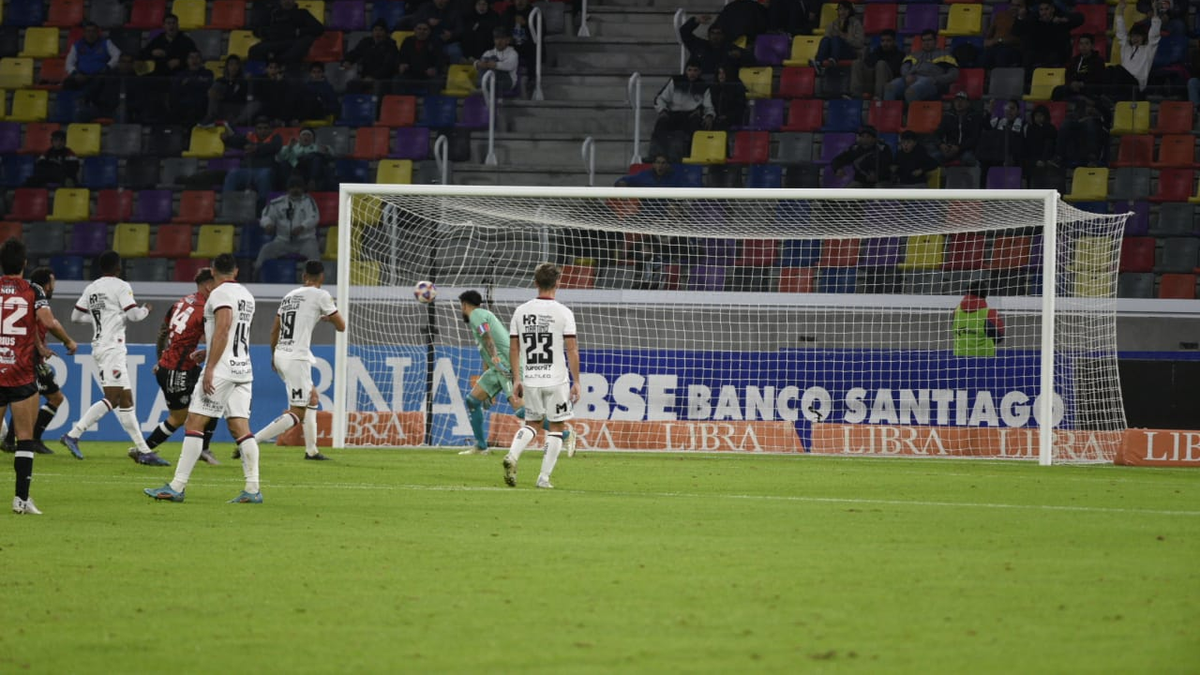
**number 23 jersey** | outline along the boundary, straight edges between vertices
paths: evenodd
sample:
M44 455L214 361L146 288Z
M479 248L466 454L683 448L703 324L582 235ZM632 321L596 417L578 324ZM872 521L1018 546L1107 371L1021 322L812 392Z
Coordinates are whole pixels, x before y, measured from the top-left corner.
M526 386L547 387L569 382L569 372L565 351L564 338L576 336L576 327L574 315L570 309L553 299L540 297L522 304L514 313L510 325L510 338L518 341L522 373L522 383Z
M207 368L213 368L213 377L234 382L251 382L253 378L250 355L250 332L255 309L255 300L249 291L239 283L228 281L217 286L207 299L204 309L206 343L208 349ZM217 355L212 352L212 345L216 324L216 311L227 307L232 313L228 339L223 354Z

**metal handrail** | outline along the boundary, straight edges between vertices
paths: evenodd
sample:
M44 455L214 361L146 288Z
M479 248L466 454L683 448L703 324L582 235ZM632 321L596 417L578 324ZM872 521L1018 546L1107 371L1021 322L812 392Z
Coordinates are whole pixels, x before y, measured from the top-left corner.
M577 37L591 37L591 35L587 25L588 17L588 0L582 0L581 5L581 15L580 26L577 33Z
M581 156L588 173L588 186L594 186L595 172L595 143L593 137L589 136L583 140L581 147Z
M443 134L438 136L434 144L434 156L440 175L442 185L447 185L449 176L449 147L448 135Z
M674 13L673 22L674 33L680 48L680 73L684 72L686 68L687 56L687 50L680 33L680 29L687 20L687 15L685 9L680 8Z
M633 72L627 83L627 99L633 111L633 153L630 162L632 164L639 164L643 162L640 153L640 136L641 130L640 126L641 108L641 76L639 72Z
M528 19L530 33L535 42L534 86L531 99L537 101L544 100L541 83L542 75L543 28L543 19L541 10L535 7L530 13Z
M494 149L495 137L496 102L495 81L495 71L490 69L485 71L481 77L480 84L488 111L488 131L487 154L483 164L493 166L498 164Z

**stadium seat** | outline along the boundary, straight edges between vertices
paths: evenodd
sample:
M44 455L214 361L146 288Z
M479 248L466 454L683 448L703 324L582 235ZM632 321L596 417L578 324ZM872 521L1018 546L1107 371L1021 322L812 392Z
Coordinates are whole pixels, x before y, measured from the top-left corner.
M825 117L825 123L821 130L827 132L856 132L858 128L862 126L862 101L855 99L840 99L828 101L828 111Z
M772 95L772 85L773 73L772 68L768 67L744 67L738 70L738 75L740 80L746 88L746 95L748 99L769 99Z
M68 125L66 142L67 146L79 157L88 157L100 154L102 126L98 124L91 123L87 124L74 123Z
M45 222L29 228L25 235L24 240L27 247L28 257L31 261L63 253L65 246L65 224L61 222Z
M360 127L371 126L375 120L375 100L373 96L366 94L348 94L342 98L342 113L336 124L340 126Z
M782 127L784 122L785 102L780 99L760 99L754 102L749 124L747 128L758 131L775 131Z
M168 222L172 216L172 206L173 192L169 190L142 190L138 192L133 220L140 222L159 223Z
M484 129L488 127L489 121L489 110L485 98L482 94L476 94L463 99L461 118L455 124L456 129Z
M416 119L416 97L408 95L388 95L383 97L377 125L389 127L405 127L412 126Z
M197 126L191 130L189 148L181 154L185 157L192 157L204 159L210 159L222 157L225 151L225 146L221 137L222 129L218 127L212 127L208 128Z
M1105 35L1108 31L1108 7L1104 4L1085 4L1081 2L1076 4L1072 11L1080 13L1084 18L1083 24L1072 29L1071 34L1075 36L1086 33L1096 35Z
M1149 167L1154 160L1154 136L1147 134L1121 136L1116 159L1110 164L1114 167Z
M29 155L10 155L3 156L0 166L0 186L7 188L16 188L24 186L33 173L35 158Z
M119 223L115 228L112 248L124 258L141 258L149 255L151 226L147 223Z
M971 100L978 100L984 98L985 86L985 71L981 68L959 68L958 77L943 97L943 100L952 100L959 91L965 91Z
M949 8L945 30L940 31L943 36L971 36L980 35L983 29L982 25L983 9L983 4L954 4Z
M211 259L222 253L232 253L234 249L234 226L222 224L205 224L200 227L196 248L190 255L191 258L200 258Z
M413 164L411 160L405 159L387 159L380 162L377 168L375 183L380 184L412 184Z
M985 268L986 236L982 233L955 233L948 236L946 260L943 265L943 269L949 271L964 271L979 270Z
M58 89L66 78L65 58L49 58L40 60L38 70L36 87L49 89L53 90Z
M194 158L171 157L162 160L159 181L163 186L179 186L188 178L196 174L199 170L199 160Z
M324 227L336 225L338 218L339 203L338 192L312 192L310 195L316 204L319 216L318 227Z
M451 64L446 71L446 82L441 94L446 96L465 97L477 91L480 85L478 72L472 64Z
M74 121L78 114L79 107L78 102L82 96L82 91L71 89L61 89L56 94L53 101L54 105L49 111L47 119L50 121L68 124Z
M120 222L132 218L133 211L134 195L132 191L121 189L100 190L97 195L97 205L93 218L108 223Z
M173 223L199 224L209 222L213 222L216 218L216 195L214 191L208 190L185 190L180 196L178 215L172 218Z
M935 4L907 4L901 27L897 30L898 36L911 36L918 35L927 30L938 31L940 22L940 7ZM945 35L939 35L940 41Z
M172 0L171 12L177 16L180 30L185 31L196 31L206 26L206 0Z
M40 122L25 124L25 133L20 152L25 154L41 155L50 147L50 135L61 128L59 124Z
M366 126L358 128L355 134L354 150L349 157L354 159L369 160L382 159L388 155L390 130L388 127L372 127Z
M47 189L37 188L18 188L14 190L11 206L11 211L6 215L6 220L25 221L45 221L48 211L49 196Z
M335 174L339 182L367 183L371 182L371 176L368 162L364 160L356 160L340 158L335 161Z
M297 283L297 261L291 257L266 260L259 271L258 282L269 284L286 284L293 285Z
M1192 237L1176 237L1162 240L1161 255L1153 271L1160 273L1192 273L1197 269L1198 261L1197 256L1200 249L1200 238Z
M1052 93L1055 88L1066 83L1066 68L1036 68L1033 73L1031 86L1029 94L1024 95L1023 100L1028 101L1051 101Z
M55 27L30 27L25 30L23 46L19 56L24 58L41 59L57 57L59 53L59 29Z
M251 226L242 228L239 233L238 238L237 247L234 252L234 256L241 260L254 261L257 257L262 247L271 237L267 234L263 228Z
M344 31L349 32L366 30L368 27L366 23L366 9L364 0L335 0L332 4L330 11L330 16L327 27L330 30Z
M1194 225L1194 206L1185 202L1163 203L1159 208L1157 216L1148 228L1149 234L1156 236L1190 236L1196 234L1196 229Z
M405 40L406 40L414 35L413 31L407 30L395 30L390 35L398 47L402 46ZM373 3L377 9L381 4L394 4L392 3ZM398 5L403 3L394 3Z
M785 267L780 270L778 293L810 293L815 291L816 287L815 281L816 273L815 269L808 267L799 268L793 267Z
M813 133L781 133L773 135L775 142L775 154L771 156L770 161L781 164L792 164L807 163L812 161Z
M11 0L4 9L3 23L7 26L22 27L34 27L44 25L46 20L44 0Z
M1021 98L1024 93L1025 72L1023 68L995 68L990 71L987 93L987 97L997 100L1007 100L1013 98Z
M836 3L822 3L817 20L811 32L815 35L824 35L826 27L837 18L836 7Z
M126 159L124 168L121 174L122 188L139 190L157 188L160 178L160 170L158 158L151 156L134 156Z
M783 167L780 165L759 164L749 166L746 187L751 188L781 188L783 180Z
M1186 101L1168 101L1164 100L1158 104L1158 110L1157 121L1152 133L1157 135L1178 134L1185 134L1193 131L1194 108L1193 103Z
M1151 107L1149 102L1122 101L1116 103L1113 114L1113 124L1111 133L1115 135L1136 134L1145 134L1150 132L1150 115Z
M1156 239L1152 237L1127 237L1122 240L1121 247L1119 268L1120 272L1148 272L1153 270L1155 262Z
M876 4L870 4L863 8L861 15L864 34L868 36L878 35L885 29L895 29L898 24L898 5L894 1Z
M781 72L779 90L776 94L782 99L793 99L797 98L808 99L813 97L815 90L815 70L810 67L784 67Z
M20 123L12 122L0 122L0 157L14 154L19 151L21 144L21 127ZM3 96L4 92L0 91L0 96ZM5 107L0 104L0 108Z
M726 162L732 164L765 164L769 161L770 139L769 131L740 131L735 133L733 141L733 151Z
M832 239L824 241L820 248L820 255L817 263L817 267L856 267L859 256L860 240L856 239Z
M341 62L344 54L344 34L340 31L333 31L327 30L313 42L306 59L310 62L325 63Z
M1118 298L1151 298L1155 297L1154 289L1155 285L1155 273L1121 273L1118 279Z
M325 24L325 4L324 0L298 0L296 4L299 8L306 10L319 22L323 25Z
M118 186L118 158L114 156L98 156L85 158L82 163L80 185L91 190L115 188Z
M125 28L145 30L152 30L161 28L166 14L166 0L133 0L130 11L129 19L125 25Z
M395 133L395 139L391 147L391 151L388 157L398 159L423 160L429 156L430 144L430 129L423 127L407 127L397 129Z
M259 42L258 38L253 35L252 31L239 29L230 30L227 49L227 55L237 55L245 61L248 57L249 48Z
M222 192L219 220L224 223L232 223L240 225L250 223L258 223L260 213L258 206L259 195L253 191ZM196 221L183 221L195 224L200 224Z
M178 157L184 152L187 146L189 131L181 127L162 125L148 125L143 142L143 154L161 157ZM220 148L220 152L217 156L223 155L224 147L222 142Z
M192 248L192 226L188 224L165 224L158 227L153 250L148 251L148 255L152 257L173 258L189 258ZM246 228L256 230L261 228Z
M48 106L49 96L47 91L39 90L20 89L13 92L11 112L8 117L9 120L19 122L42 122L48 119Z
M1033 246L1033 238L1026 235L998 235L993 242L991 254L988 265L989 269L998 271L1020 269L1028 266Z
M76 255L56 255L49 258L49 266L53 272L56 280L84 280L84 257Z
M425 97L422 102L420 116L417 125L435 128L452 128L456 125L458 99L454 97L430 95Z
M350 275L350 281L352 285L359 286L378 286L380 282L380 267L378 262L372 261L356 261L351 262Z
M138 124L115 124L108 126L102 140L102 150L104 154L122 157L130 157L140 154L142 147L142 127Z
M1022 186L1022 172L1020 167L1006 167L997 166L989 168L986 177L985 188L989 190L1012 189L1020 189Z
M352 149L352 132L349 128L337 126L330 126L326 127L321 127L316 130L316 142L320 145L327 145L331 148L333 157L342 157L348 155Z
M1194 171L1190 169L1171 168L1159 171L1158 178L1158 189L1156 193L1149 197L1149 201L1158 203L1165 202L1179 202L1188 201L1194 180Z
M214 0L212 4L212 12L208 27L214 29L231 31L241 29L245 26L246 6L245 0Z
M682 160L687 164L724 164L726 160L727 136L726 132L719 131L715 132L698 131L693 134L690 154Z
M867 124L874 126L879 133L897 133L901 130L904 108L904 101L898 100L890 101L879 100L868 102Z
M22 223L13 221L0 221L0 243L11 238L23 239L23 227Z
M822 293L851 294L856 292L857 275L858 270L852 267L829 267L816 270L817 274L817 292Z
M1162 137L1159 144L1158 157L1152 164L1153 168L1191 168L1196 166L1195 157L1195 138L1191 133L1166 135Z
M936 132L942 121L943 106L941 101L915 101L909 104L907 124L905 128L919 135L930 135Z
M90 209L90 190L81 188L58 188L54 193L52 209L46 219L62 222L76 222L88 220Z
M899 270L930 270L941 269L945 261L944 255L945 243L945 235L935 234L933 235L916 235L908 237L903 260L896 266Z
M88 2L87 19L92 21L102 28L111 31L124 26L127 18L127 3Z
M171 276L171 280L178 282L193 282L197 273L203 268L211 266L211 261L203 258L195 259L185 257L175 259Z
M1079 167L1074 170L1073 175L1070 194L1063 196L1066 201L1102 201L1107 200L1109 169L1105 168L1097 168Z
M787 35L767 34L761 34L756 38L754 46L754 62L766 66L780 66L788 56L790 49L790 41Z
M205 61L208 68L214 73L214 77L219 78L223 76L223 61L225 32L213 30L195 30L190 32L188 36L193 40Z
M793 38L791 48L790 57L783 62L783 66L809 66L811 61L815 59L818 49L820 41L820 36L812 35L808 36L802 35L798 35Z
M1113 183L1108 199L1132 201L1145 198L1150 193L1151 177L1150 169L1142 167L1121 167L1112 172L1113 177Z
M127 280L133 282L165 282L170 280L170 263L167 259L145 258L132 258L122 262L124 275Z
M1171 299L1194 300L1196 296L1197 275L1192 273L1185 274L1173 273L1162 274L1159 287L1158 298L1163 299Z

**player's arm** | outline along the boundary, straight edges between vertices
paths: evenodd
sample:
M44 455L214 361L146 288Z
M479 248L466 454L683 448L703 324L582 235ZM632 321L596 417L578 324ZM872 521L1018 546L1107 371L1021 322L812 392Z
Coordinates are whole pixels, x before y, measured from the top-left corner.
M88 310L76 305L73 309L71 317L71 321L74 323L93 323L93 316Z
M576 335L564 336L564 340L569 368L572 381L570 394L572 403L578 402L580 395L580 359Z
M334 312L321 317L326 321L332 324L337 332L345 332L347 325L345 319L340 312L334 309Z
M520 336L515 334L510 336L510 346L509 350L510 362L513 366L511 374L513 385L513 395L519 398L523 398L523 389L521 381L519 363L519 350Z
M170 323L174 313L173 309L166 314L160 327L156 341L156 358L161 359L162 355L166 348L170 338Z
M277 313L274 318L269 340L269 345L272 353L275 351L281 334L281 321L280 317Z
M233 309L229 306L218 307L214 312L215 325L212 340L211 351L218 356L223 355L228 344L230 330L232 323ZM206 366L203 377L203 391L211 395L215 390L213 384L213 369Z
M119 304L127 320L131 322L139 322L147 318L152 307L148 304L139 307L135 300L131 289L127 287L118 294Z
M496 367L498 369L503 370L503 365L490 332L486 332L482 334L482 340L486 353L489 354L491 362L484 364L486 368Z
M67 333L59 321L57 320L49 306L39 307L36 313L37 318L46 329L64 344L68 354L74 354L77 348L77 344Z

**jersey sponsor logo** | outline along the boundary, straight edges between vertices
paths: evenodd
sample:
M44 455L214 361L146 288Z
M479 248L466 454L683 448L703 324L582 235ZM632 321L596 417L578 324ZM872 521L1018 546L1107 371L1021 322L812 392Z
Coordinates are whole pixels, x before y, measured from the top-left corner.
M569 407L569 403L560 403L555 405L555 412L556 414L560 413L564 413L568 411Z
M291 389L291 397L293 400L302 398L304 394L303 390L299 388Z

